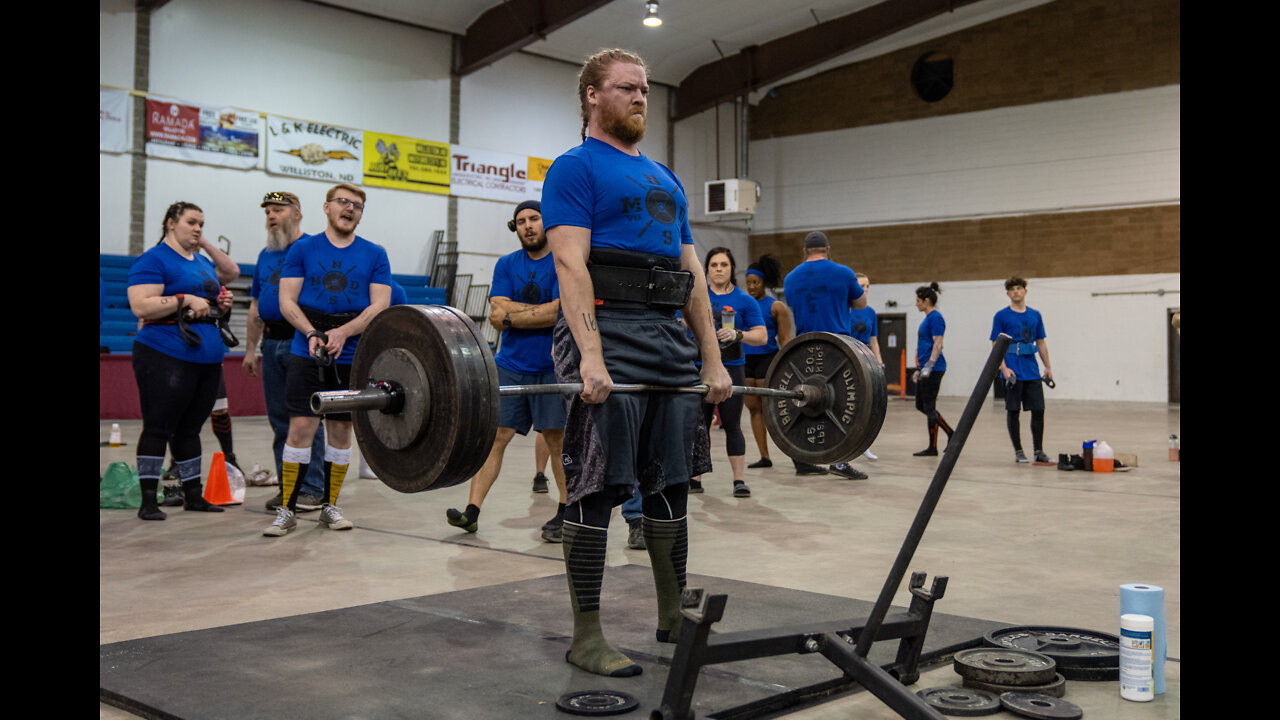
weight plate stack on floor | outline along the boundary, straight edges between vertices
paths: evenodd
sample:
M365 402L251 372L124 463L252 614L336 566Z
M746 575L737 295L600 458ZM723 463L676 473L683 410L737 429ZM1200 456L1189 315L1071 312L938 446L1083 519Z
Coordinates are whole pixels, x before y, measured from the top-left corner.
M968 678L963 678L963 687L985 691L999 695L1006 692L1022 692L1040 694L1061 698L1066 694L1066 678L1059 672L1053 681L1045 684L1020 686L994 683Z
M1008 648L973 648L957 652L954 657L954 671L964 678L995 684L1020 686L1041 685L1053 682L1057 675L1055 661L1049 657L1028 651Z
M937 687L918 691L917 695L932 707L945 715L973 717L994 714L1003 708L998 694L976 689L948 687Z
M1083 716L1083 710L1078 706L1065 700L1044 695L1025 693L1008 692L999 696L1002 707L1007 710L1018 715L1039 720L1075 720Z
M1075 628L1048 626L1017 626L990 632L984 636L984 642L989 647L1027 650L1051 657L1057 664L1058 670L1067 680L1099 681L1119 679L1119 638L1111 634Z

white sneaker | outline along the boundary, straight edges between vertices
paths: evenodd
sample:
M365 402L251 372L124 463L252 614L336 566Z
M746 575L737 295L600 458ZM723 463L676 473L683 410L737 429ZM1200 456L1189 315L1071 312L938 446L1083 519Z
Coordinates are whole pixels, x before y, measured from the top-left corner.
M870 450L864 452L865 457L871 460L878 460L878 456L874 455Z
M277 513L275 521L269 526L263 530L263 536L279 537L287 534L296 527L296 520L295 513L284 506L277 508Z
M321 508L320 523L327 525L330 529L337 530L346 530L353 528L353 523L343 517L340 510L337 506L327 503Z

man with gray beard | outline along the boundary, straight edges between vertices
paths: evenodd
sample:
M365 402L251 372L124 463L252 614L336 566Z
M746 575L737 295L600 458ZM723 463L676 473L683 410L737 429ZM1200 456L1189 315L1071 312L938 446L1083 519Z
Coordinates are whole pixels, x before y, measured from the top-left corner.
M247 325L247 346L242 368L251 377L261 375L269 423L273 431L273 451L277 485L282 472L282 454L289 427L289 417L286 405L287 360L295 329L282 315L279 305L280 270L290 246L305 235L300 228L302 216L299 197L290 192L270 192L265 195L260 207L265 209L267 234L266 247L260 252L255 269ZM302 481L297 507L299 511L315 511L324 503L323 491L324 484L322 463L313 463ZM320 426L311 446L316 457L322 457L325 445L324 427ZM266 510L275 511L283 502L282 491L265 503ZM261 339L261 357L256 354Z

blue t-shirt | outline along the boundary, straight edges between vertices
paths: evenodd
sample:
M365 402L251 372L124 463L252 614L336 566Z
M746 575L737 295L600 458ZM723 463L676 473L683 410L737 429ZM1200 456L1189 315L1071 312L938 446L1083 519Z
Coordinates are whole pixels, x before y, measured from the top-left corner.
M587 138L582 144L569 150L556 159L547 173L543 186L541 209L544 225L547 230L562 225L591 229L591 246L638 251L666 257L680 257L682 244L694 244L688 218L688 202L683 186L671 170L643 155L631 156L596 138Z
M549 253L534 261L526 251L521 249L500 258L496 263L489 297L503 297L518 302L534 305L544 304L560 297L553 255ZM555 369L552 357L552 327L540 328L512 328L503 330L499 351L495 358L497 364L513 372L523 374L538 374L551 372Z
M1045 330L1041 314L1028 306L1022 314L1007 307L995 313L990 340L995 341L1000 333L1008 334L1012 340L1005 357L1005 365L1014 372L1017 380L1038 380L1041 376L1036 355L1038 348L1035 341L1046 338Z
M135 260L128 273L127 286L144 285L163 285L162 295L171 296L179 293L203 297L212 304L216 304L221 288L214 263L208 258L197 252L189 261L166 244L160 243L147 250ZM225 350L218 328L213 323L190 323L189 329L201 338L201 345L193 348L185 343L176 325L144 325L137 333L135 341L172 357L194 363L209 364L221 363Z
M745 332L751 329L765 324L758 302L748 293L740 288L733 286L730 292L722 294L717 293L708 288L708 293L710 301L715 329L723 327L723 312L726 307L730 307L734 310L733 328ZM745 365L745 355L741 355L735 360L722 361L725 367L740 366ZM743 348L751 347L744 343Z
M768 354L778 350L777 331L777 325L772 313L773 305L777 299L767 294L757 301L767 332L767 343L759 346L743 345L744 355Z
M935 309L928 313L919 326L917 345L917 368L922 367L930 358L934 343L932 338L945 336L945 322L940 312ZM933 368L933 372L941 372L946 370L946 363L944 354L940 353Z
M249 296L258 300L258 314L264 321L284 321L279 305L279 289L280 271L289 250L273 250L266 248L259 252Z
M397 281L391 280L391 296L389 306L401 305L408 304L408 299L407 292Z
M878 316L872 307L850 310L851 336L865 344L869 344L870 340L878 335Z
M280 273L281 278L303 278L298 304L302 307L327 313L362 311L370 305L370 284L391 285L391 272L386 252L379 246L358 236L346 248L337 248L323 232L297 240L291 245ZM310 357L307 339L302 332L296 330L290 352L301 357ZM336 362L340 364L350 364L353 360L359 336L349 338Z
M794 319L796 334L819 331L851 335L849 311L853 302L864 294L852 269L825 258L802 262L784 278L784 293Z

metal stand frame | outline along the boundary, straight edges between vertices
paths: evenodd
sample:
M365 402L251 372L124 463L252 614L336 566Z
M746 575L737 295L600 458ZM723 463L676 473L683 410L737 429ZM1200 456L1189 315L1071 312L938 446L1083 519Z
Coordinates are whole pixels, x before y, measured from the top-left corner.
M861 685L902 717L911 720L946 720L944 716L906 688L919 678L919 663L934 602L943 596L948 578L936 576L929 591L923 591L925 573L913 572L909 585L912 600L906 613L887 613L997 373L1011 337L1000 334L949 442L870 616L864 618L710 635L711 626L722 618L728 595L704 595L701 589L687 588L682 599L684 606L682 625L660 707L652 711L649 720L694 720L691 704L700 668L719 663L782 655L819 653L841 669L847 678ZM900 639L896 661L883 669L866 659L873 641Z

